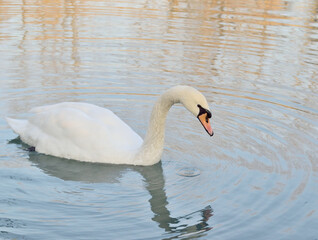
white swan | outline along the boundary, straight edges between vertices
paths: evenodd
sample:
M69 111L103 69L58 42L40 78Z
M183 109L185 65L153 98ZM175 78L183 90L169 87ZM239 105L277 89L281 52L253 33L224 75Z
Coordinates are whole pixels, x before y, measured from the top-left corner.
M30 110L34 114L26 120L22 120L7 118L8 125L20 136L21 140L29 145L34 147L37 152L49 155L70 159L89 162L96 162L117 164L148 165L152 165L160 161L163 149L164 139L165 122L167 114L171 106L176 103L181 103L193 114L198 118L211 137L213 133L210 123L211 114L205 97L197 90L188 86L175 86L164 92L158 99L153 108L147 133L144 140L125 123L110 110L86 103L65 102L47 106L37 107Z

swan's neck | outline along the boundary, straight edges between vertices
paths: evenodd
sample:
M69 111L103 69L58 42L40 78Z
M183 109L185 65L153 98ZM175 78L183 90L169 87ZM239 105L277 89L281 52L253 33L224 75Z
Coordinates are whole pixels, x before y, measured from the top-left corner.
M175 94L170 91L166 91L157 101L154 106L152 111L148 128L143 144L139 150L135 157L135 164L146 165L152 165L160 161L163 150L165 131L165 123L167 115L169 110L173 104L179 102L176 98Z

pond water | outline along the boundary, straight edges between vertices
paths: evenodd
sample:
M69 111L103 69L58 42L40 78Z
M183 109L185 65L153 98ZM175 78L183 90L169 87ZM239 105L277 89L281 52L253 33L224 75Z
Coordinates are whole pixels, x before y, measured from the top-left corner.
M318 239L318 2L314 0L222 0L218 1L174 0L169 1L39 0L0 0L0 7L0 208L0 239L254 239ZM26 151L26 146L19 141L4 120L5 116L20 118L29 116L28 110L36 106L66 101L87 102L111 109L139 134L144 137L153 103L163 90L178 84L186 84L197 88L207 97L213 113L212 125L216 134L210 139L197 120L181 106L174 106L168 115L165 147L161 163L150 167L139 167L85 163L53 157Z

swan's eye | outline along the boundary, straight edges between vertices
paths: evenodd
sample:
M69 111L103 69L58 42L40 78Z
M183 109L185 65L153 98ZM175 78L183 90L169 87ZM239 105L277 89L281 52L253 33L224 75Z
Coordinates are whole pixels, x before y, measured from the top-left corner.
M210 111L204 108L200 105L199 104L197 105L199 109L199 113L198 116L199 116L206 113L207 114L206 117L206 122L208 122L208 119L212 117L212 115Z

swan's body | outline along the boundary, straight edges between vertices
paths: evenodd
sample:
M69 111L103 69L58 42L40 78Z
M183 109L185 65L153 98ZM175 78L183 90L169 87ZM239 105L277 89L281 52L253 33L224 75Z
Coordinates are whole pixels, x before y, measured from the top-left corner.
M208 105L203 95L194 88L186 86L177 86L169 89L160 96L155 105L152 112L148 130L144 140L125 123L110 110L86 103L81 103L69 102L34 108L30 110L34 114L26 120L20 120L7 118L10 127L20 136L21 140L31 146L34 146L36 151L42 153L59 157L89 162L95 162L119 164L148 165L152 165L160 161L163 149L165 121L168 111L173 104L180 102L191 112L198 117L202 124L210 135L214 135L208 119L211 115L208 109Z

